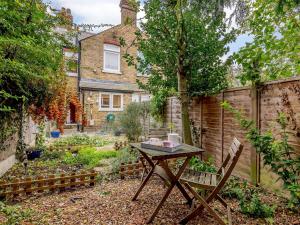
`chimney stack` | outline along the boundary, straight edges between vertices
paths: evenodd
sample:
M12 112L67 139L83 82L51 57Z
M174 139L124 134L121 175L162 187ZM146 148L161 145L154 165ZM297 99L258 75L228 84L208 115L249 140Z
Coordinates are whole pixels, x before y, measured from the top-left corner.
M121 24L124 25L129 25L136 26L137 22L137 4L135 0L122 0L120 1L121 15Z

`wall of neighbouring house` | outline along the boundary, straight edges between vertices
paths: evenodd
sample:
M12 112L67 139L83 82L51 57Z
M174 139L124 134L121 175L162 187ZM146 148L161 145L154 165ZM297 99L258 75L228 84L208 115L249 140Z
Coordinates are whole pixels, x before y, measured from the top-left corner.
M258 125L263 133L271 128L273 132L278 134L278 126L275 121L279 112L285 112L289 120L288 130L291 134L289 139L290 143L295 149L298 155L300 153L300 77L291 79L267 83L262 86L260 94L257 98L257 104L252 105L254 100L251 96L251 87L229 89L216 96L194 99L190 106L190 118L194 121L195 127L203 131L198 133L199 141L198 145L205 149L206 152L214 157L219 166L226 156L231 141L234 136L238 138L245 146L243 152L235 170L235 174L253 181L271 185L275 178L267 169L263 168L259 159L255 151L250 144L245 138L245 132L241 130L238 124L231 113L221 108L220 103L225 100L229 102L234 107L243 110L246 116L253 118L257 117ZM167 122L175 123L176 131L181 134L181 123L180 106L179 101L175 98L170 98L167 105Z
M106 116L110 113L114 114L116 117L116 119L121 112L117 111L112 111L114 112L108 111L99 111L99 100L100 92L96 91L83 91L84 101L84 110L86 113L88 124L88 126L96 126L97 128L104 129L107 124L106 121ZM132 100L132 94L130 93L122 93L123 97L123 110ZM94 120L94 124L90 124L91 120Z
M118 25L118 26L112 28L97 35L88 38L81 41L81 51L80 74L81 78L97 79L124 82L132 83L136 83L136 79L139 79L143 81L147 78L137 76L137 72L134 66L129 66L123 57L126 52L131 55L136 56L137 52L137 47L132 47L128 48L127 46L121 47L121 63L120 68L122 73L120 74L107 73L103 72L103 60L104 42L119 45L119 37L123 37L126 42L129 46L133 42L135 35L134 33L136 29L135 27L131 26Z
M6 147L5 151L0 151L0 177L15 164L16 160L16 156L15 156L17 144L18 137L17 133L16 133L9 138L8 138L4 144ZM24 123L24 138L25 144L31 146L35 144L36 128L36 127L33 121L29 118L27 118Z

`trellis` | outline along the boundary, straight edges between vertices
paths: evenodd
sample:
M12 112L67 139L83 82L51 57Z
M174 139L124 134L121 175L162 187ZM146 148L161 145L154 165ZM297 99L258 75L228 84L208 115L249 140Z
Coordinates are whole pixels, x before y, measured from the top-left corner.
M46 176L39 176L35 178L31 178L29 177L24 179L20 179L16 178L11 182L6 182L4 181L0 182L0 197L5 198L11 198L9 197L15 198L21 195L30 195L35 192L42 193L46 191L50 192L61 191L61 192L71 188L73 189L75 188L87 186L93 187L95 185L97 173L93 170L89 171L82 171L78 173L65 174L63 173L57 176L53 175Z

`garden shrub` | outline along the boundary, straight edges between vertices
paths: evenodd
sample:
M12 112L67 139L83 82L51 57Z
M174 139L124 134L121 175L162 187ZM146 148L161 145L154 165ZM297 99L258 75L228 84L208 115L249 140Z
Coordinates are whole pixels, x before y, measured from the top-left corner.
M238 178L232 177L227 183L223 189L221 193L223 197L230 198L234 198L239 200L240 212L250 217L255 218L272 218L274 215L276 206L271 206L267 204L262 203L258 195L258 189L250 186L246 181L242 182Z
M118 153L116 159L112 162L113 172L114 173L118 173L120 169L120 167L122 163L126 164L134 162L138 160L139 156L139 155L134 149L133 151L130 147L126 147L118 151Z
M139 138L142 133L143 127L142 129L141 116L140 118L141 108L139 103L137 103L133 102L128 105L125 110L120 116L120 125L122 129L129 141L138 141Z
M80 150L79 150L78 154L73 154L69 152L66 152L66 153L63 160L64 163L74 165L83 165L87 168L89 169L98 166L100 160L109 158L113 158L117 156L117 152L112 150L106 151L98 151L94 148L87 147Z
M41 160L53 160L62 159L65 153L62 151L53 150L55 151L44 150L46 151L43 151L41 158Z
M200 172L209 172L213 173L217 172L216 167L214 165L214 159L211 157L209 157L207 161L204 161L202 160L198 157L193 157L190 161L189 163L190 169Z
M242 213L251 217L256 218L272 218L274 215L276 206L270 206L266 204L262 203L257 194L258 193L254 193L249 200L244 197L243 196L240 200L240 209Z

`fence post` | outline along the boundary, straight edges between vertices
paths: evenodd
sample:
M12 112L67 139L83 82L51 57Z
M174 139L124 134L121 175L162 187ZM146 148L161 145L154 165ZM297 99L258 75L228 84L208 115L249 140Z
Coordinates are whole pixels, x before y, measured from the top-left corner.
M53 179L56 177L53 175L49 175L49 180L50 178L49 185L49 190L52 192L56 191L55 190L54 186L55 182Z
M70 188L75 188L75 184L74 184L76 180L75 176L76 174L74 171L72 174L71 172L70 186Z
M14 198L18 196L18 193L17 193L19 190L19 181L21 181L17 178L16 177L13 181L12 187L13 197Z
M255 123L257 128L260 129L260 92L256 85L253 85L251 89L251 118ZM260 173L259 169L260 159L259 161L259 156L257 153L255 148L253 147L251 147L251 153L250 157L251 161L251 178L252 182L256 185L258 185L259 181L259 173Z
M30 178L26 178L25 181L26 181L25 190L26 195L30 195L31 193L32 179Z
M91 174L92 174L90 177L90 186L95 186L95 170L91 170Z
M85 171L81 171L80 174L80 179L79 179L81 183L79 186L84 186L85 182L85 179L86 175Z
M121 179L124 179L124 163L121 163L120 170L120 175Z
M61 192L65 190L65 175L63 172L60 176L60 186L61 184L60 190Z
M37 187L39 188L38 193L42 193L43 192L44 180L43 182L44 177L42 176L38 176L37 179Z

